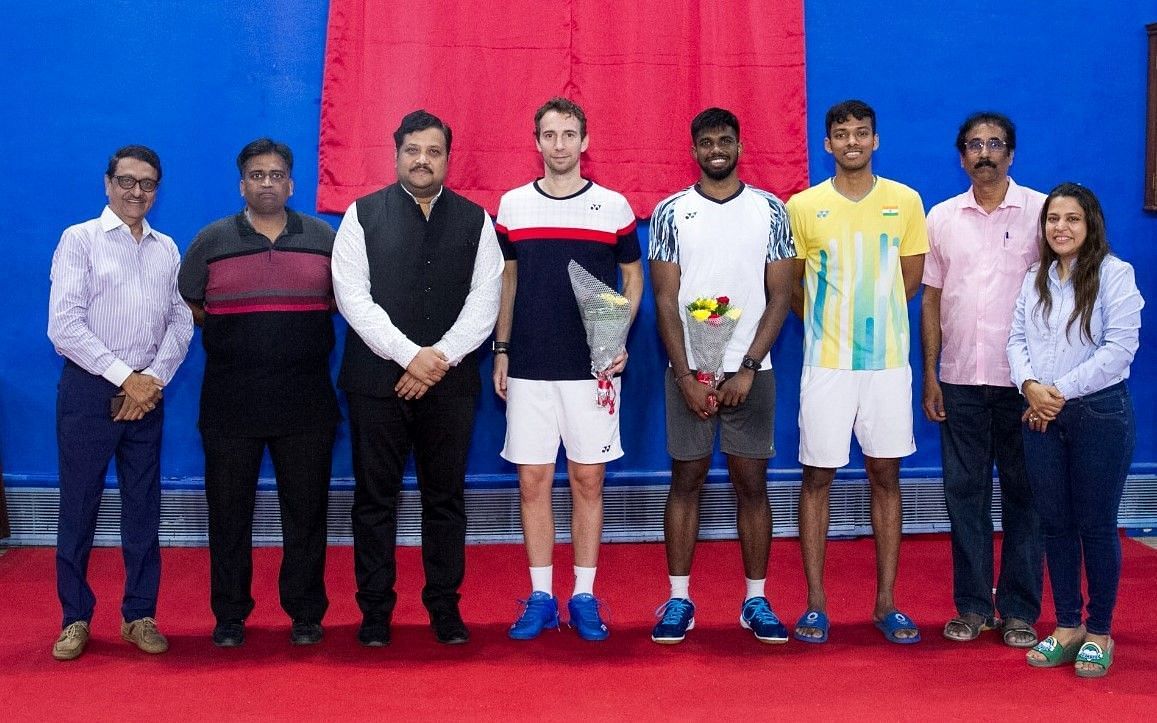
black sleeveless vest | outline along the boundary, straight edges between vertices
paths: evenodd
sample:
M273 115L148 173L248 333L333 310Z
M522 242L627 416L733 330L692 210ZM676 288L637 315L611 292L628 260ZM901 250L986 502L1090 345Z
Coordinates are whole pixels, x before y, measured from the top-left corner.
M398 183L356 200L358 218L365 234L372 299L388 313L393 324L418 346L432 346L449 330L459 316L469 292L485 211L479 206L444 187L427 221L416 202ZM395 362L378 357L351 327L347 334L338 386L348 392L378 397L394 396L394 386L405 369ZM469 354L430 390L429 394L450 395L477 395L481 389L476 351Z

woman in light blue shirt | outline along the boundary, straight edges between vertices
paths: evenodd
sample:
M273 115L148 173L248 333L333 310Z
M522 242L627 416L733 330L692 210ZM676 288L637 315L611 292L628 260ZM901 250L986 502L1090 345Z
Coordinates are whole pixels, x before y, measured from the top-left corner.
M1101 207L1093 193L1083 186L1067 182L1050 191L1041 214L1042 261L1028 271L1018 297L1007 350L1013 378L1025 397L1023 438L1029 479L1040 520L1057 621L1057 630L1026 654L1030 666L1053 667L1074 661L1078 677L1099 677L1107 674L1115 648L1109 632L1120 577L1121 550L1116 518L1136 439L1133 408L1125 382L1139 341L1141 299L1131 265L1110 254ZM1081 592L1082 552L1089 597L1086 609Z

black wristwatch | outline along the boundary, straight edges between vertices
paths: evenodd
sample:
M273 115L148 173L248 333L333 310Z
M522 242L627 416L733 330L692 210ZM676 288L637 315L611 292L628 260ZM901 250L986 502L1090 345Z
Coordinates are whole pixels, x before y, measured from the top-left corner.
M753 371L758 371L761 365L759 361L750 357L745 355L742 360L741 364L741 368Z
M491 349L494 354L508 354L509 350L509 342L492 341Z

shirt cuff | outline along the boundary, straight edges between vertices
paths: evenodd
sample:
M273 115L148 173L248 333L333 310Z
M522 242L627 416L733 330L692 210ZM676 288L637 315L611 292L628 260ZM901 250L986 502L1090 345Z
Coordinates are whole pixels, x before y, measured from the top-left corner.
M455 359L455 356L443 341L436 342L432 347L442 353L446 358L451 367L455 367L460 363L460 359Z
M118 387L121 387L134 370L122 361L118 359L103 372L102 376L111 383Z
M401 366L403 370L407 369L410 364L421 350L420 346L407 339L404 342L404 347L401 353L394 361Z
M1079 390L1076 386L1075 380L1071 381L1062 379L1056 381L1054 384L1065 400L1069 400L1079 396Z

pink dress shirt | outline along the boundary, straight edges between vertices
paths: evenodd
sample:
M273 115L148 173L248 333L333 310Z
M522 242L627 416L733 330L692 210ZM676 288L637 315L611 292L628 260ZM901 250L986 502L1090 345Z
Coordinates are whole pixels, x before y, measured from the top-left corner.
M1006 195L999 207L987 214L976 202L972 188L933 207L927 217L930 250L926 257L923 278L924 285L941 289L940 317L942 337L939 380L951 384L1013 387L1006 349L1016 300L1028 267L1039 259L1039 218L1045 194L1017 185L1010 177Z

